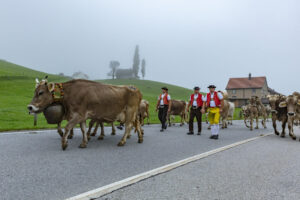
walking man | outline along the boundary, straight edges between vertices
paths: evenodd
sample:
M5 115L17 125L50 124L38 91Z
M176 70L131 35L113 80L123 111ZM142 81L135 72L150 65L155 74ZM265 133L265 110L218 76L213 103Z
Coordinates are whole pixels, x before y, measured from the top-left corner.
M198 87L194 87L194 93L190 95L190 100L188 105L187 112L190 110L189 123L189 132L186 134L191 135L195 134L194 133L194 120L195 116L198 124L198 131L197 135L201 135L202 125L202 115L201 110L203 106L203 102L206 100L200 92L200 88Z
M162 93L158 98L157 106L156 107L156 111L160 111L158 112L158 116L162 126L160 131L163 132L166 128L167 130L167 123L166 125L167 115L169 111L170 113L171 103L171 98L169 94L168 93L168 88L166 87L164 87L160 89L162 89Z
M205 106L209 107L208 108L208 118L211 125L211 135L210 139L218 139L219 135L219 129L220 111L221 113L224 105L224 101L223 96L220 92L216 92L215 90L216 86L212 85L211 85L207 88L209 88L209 92L206 96L204 105L201 110L203 114L205 111Z

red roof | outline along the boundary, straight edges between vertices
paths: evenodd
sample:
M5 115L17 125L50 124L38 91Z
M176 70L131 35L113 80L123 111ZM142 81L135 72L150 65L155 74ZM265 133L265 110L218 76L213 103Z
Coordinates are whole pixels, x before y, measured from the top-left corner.
M247 78L230 78L228 83L226 89L241 89L258 88L262 88L264 85L266 81L266 77L251 77L251 79L250 80L248 76Z

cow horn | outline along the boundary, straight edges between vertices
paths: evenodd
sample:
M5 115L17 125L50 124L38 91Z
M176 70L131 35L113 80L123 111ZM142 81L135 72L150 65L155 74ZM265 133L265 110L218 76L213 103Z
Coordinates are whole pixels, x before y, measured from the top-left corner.
M36 83L36 86L35 87L37 88L40 82L39 82L38 78L35 79Z

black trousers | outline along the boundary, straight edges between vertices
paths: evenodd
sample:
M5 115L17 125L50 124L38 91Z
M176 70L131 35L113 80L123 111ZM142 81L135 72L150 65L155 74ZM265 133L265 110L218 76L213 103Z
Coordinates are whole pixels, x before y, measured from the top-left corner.
M201 132L202 128L202 117L201 108L203 107L199 107L196 109L191 108L190 110L189 125L189 130L190 132L194 132L194 126L193 128L194 118L196 117L198 124L198 132Z
M159 107L159 109L158 116L160 121L162 125L162 128L165 128L167 117L168 109L168 105L164 105L163 107Z

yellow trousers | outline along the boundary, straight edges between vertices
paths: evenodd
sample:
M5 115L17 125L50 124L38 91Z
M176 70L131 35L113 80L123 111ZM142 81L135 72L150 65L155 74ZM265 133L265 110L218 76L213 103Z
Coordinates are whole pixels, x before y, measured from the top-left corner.
M220 116L220 111L218 107L213 107L215 108L209 108L208 111L208 118L211 125L215 125L219 124Z

